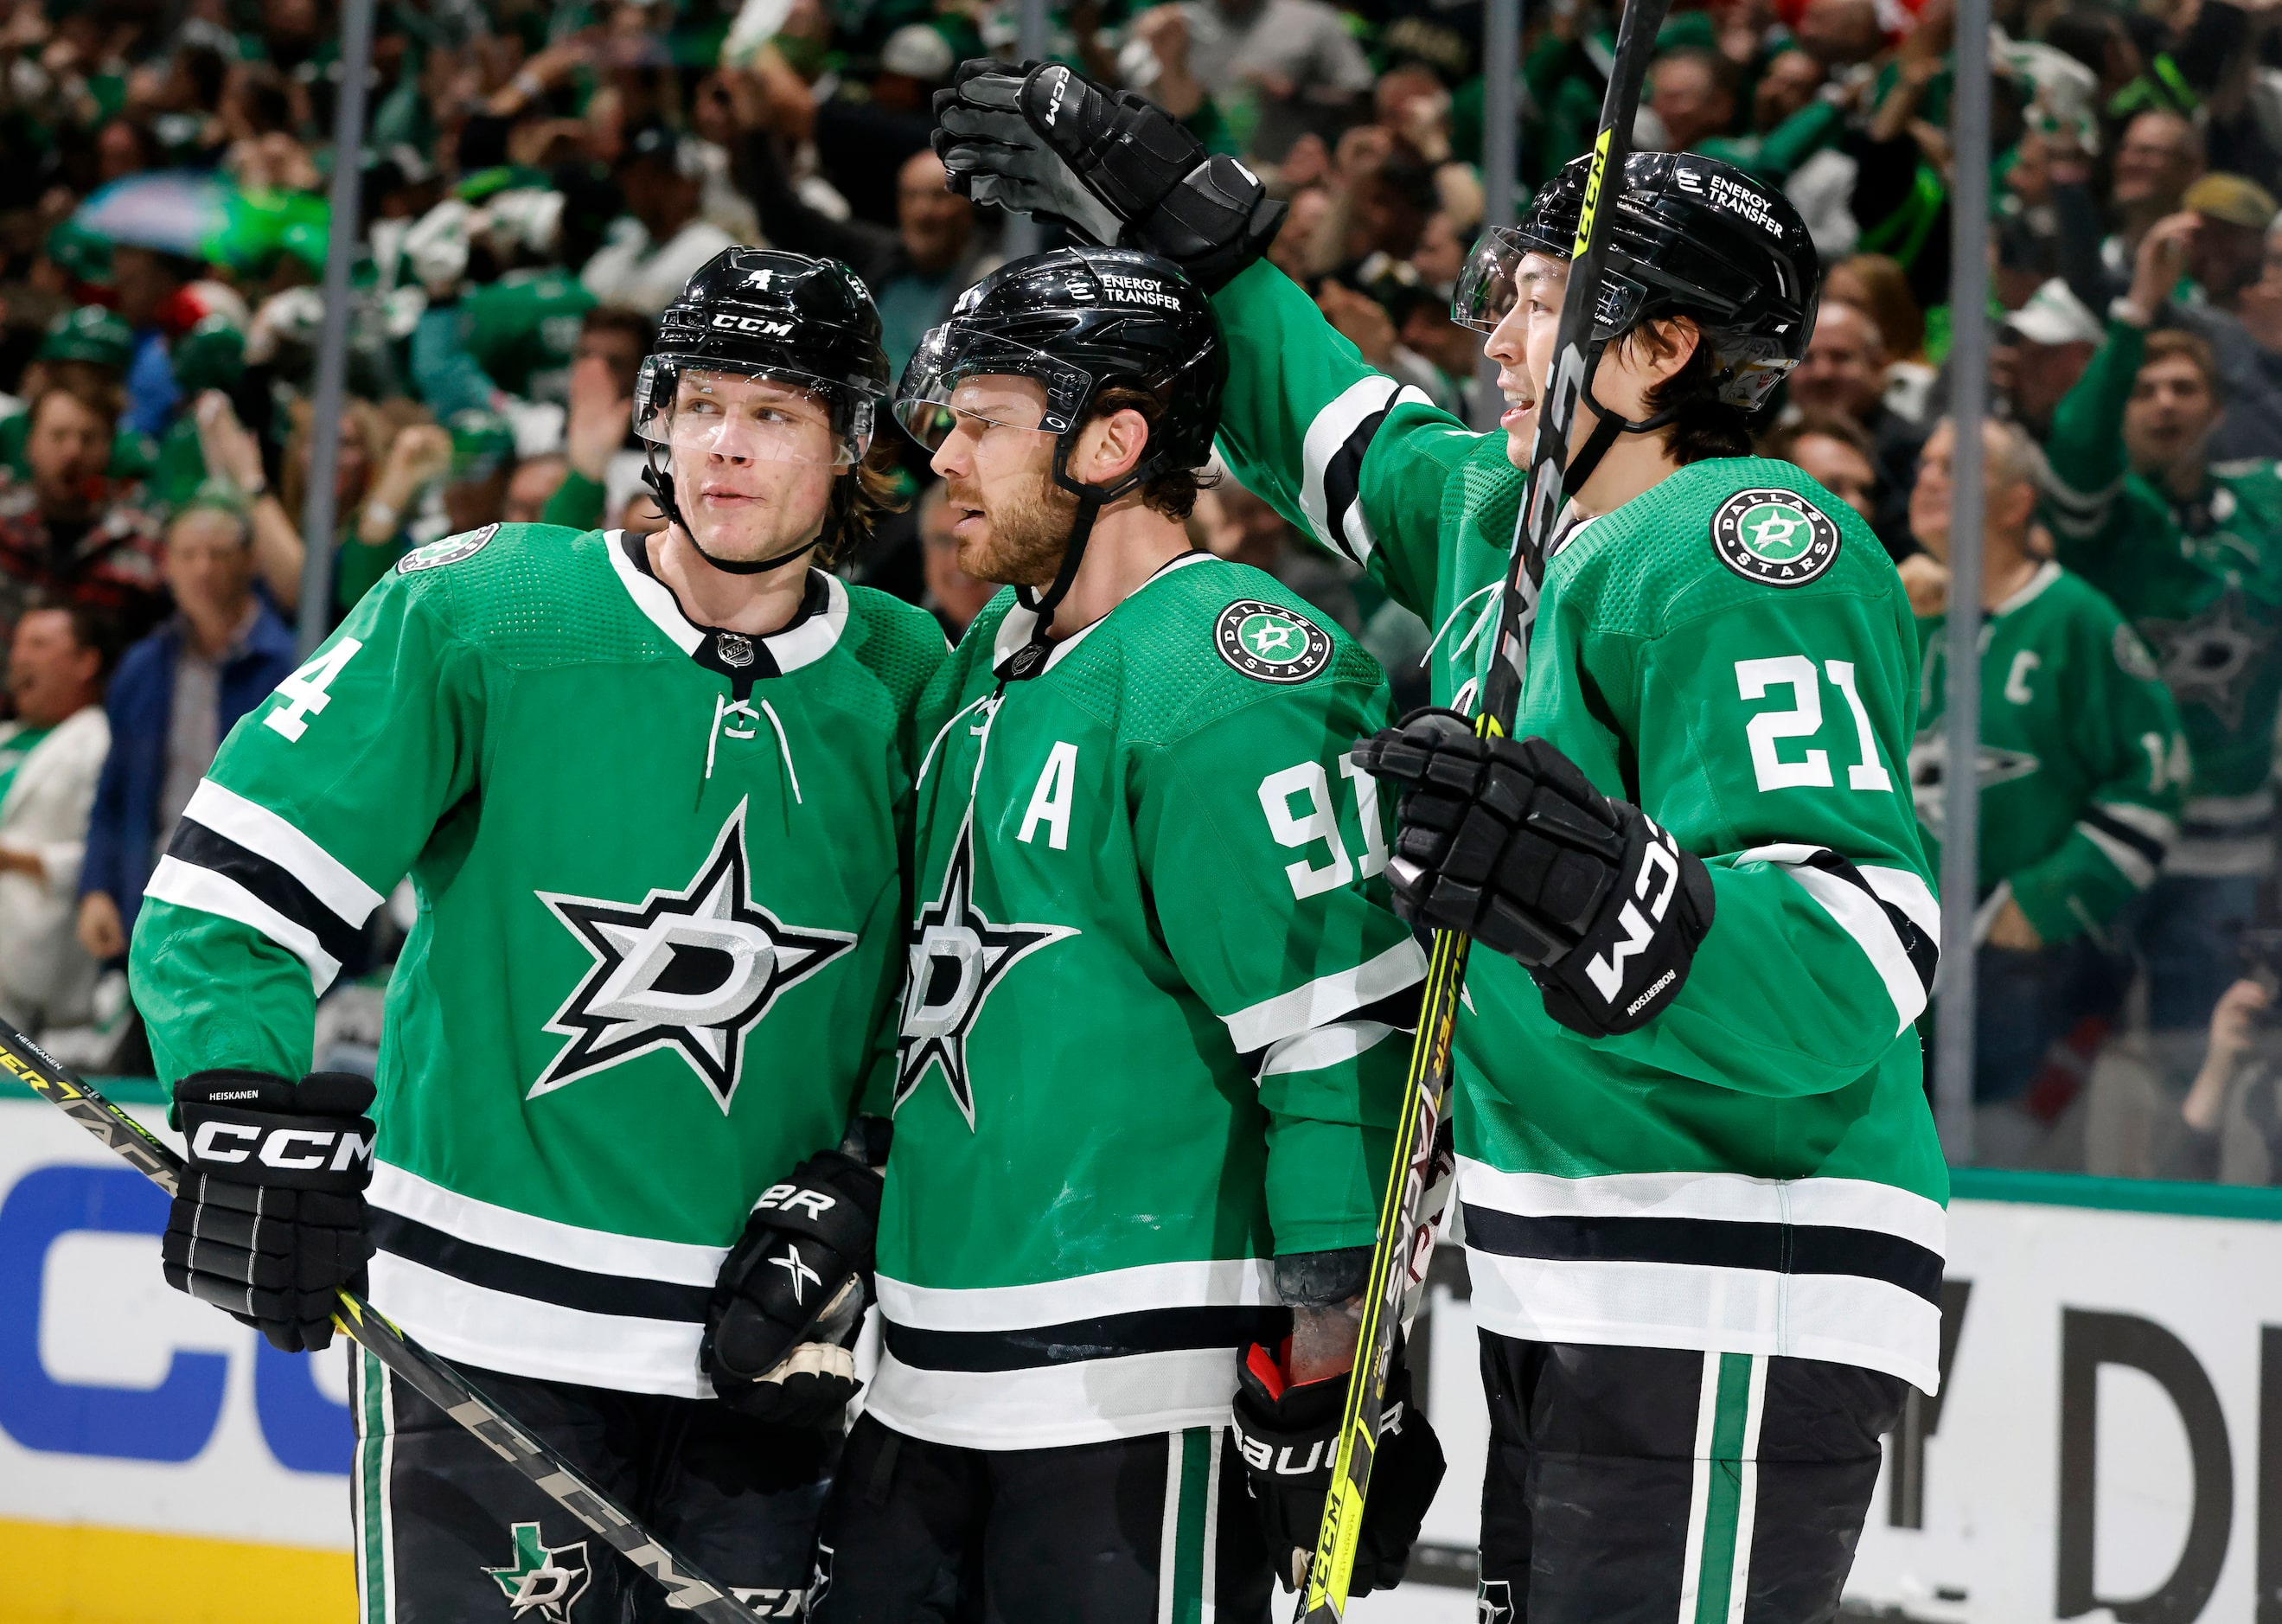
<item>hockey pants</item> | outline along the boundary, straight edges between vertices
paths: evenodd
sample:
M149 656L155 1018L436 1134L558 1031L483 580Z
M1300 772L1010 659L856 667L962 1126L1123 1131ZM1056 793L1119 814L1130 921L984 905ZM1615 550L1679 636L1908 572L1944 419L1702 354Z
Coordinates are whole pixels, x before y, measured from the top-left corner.
M478 1441L353 1345L350 1371L358 1437L353 1485L360 1624L664 1624L689 1615L667 1610L663 1590ZM470 1369L466 1372L478 1387L679 1553L736 1594L760 1618L799 1618L811 1576L812 1542L835 1435L764 1426L710 1401L632 1394Z
M1273 1581L1238 1459L1225 1428L1203 1428L1051 1449L987 1450L932 1443L899 1434L865 1414L850 1432L823 1522L811 1609L819 1624L1263 1624Z
M1479 1617L1482 1624L1819 1624L1834 1620L1881 1464L1881 1436L1898 1421L1906 1388L1899 1378L1843 1364L1789 1357L1525 1341L1483 1332L1481 1361L1492 1433L1483 1501Z

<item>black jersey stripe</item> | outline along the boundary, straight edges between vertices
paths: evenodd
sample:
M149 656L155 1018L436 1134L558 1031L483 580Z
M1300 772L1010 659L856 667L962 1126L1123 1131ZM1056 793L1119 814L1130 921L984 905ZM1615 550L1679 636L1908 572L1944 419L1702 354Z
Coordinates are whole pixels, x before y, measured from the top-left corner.
M287 868L186 814L178 822L167 854L185 865L225 876L281 915L311 933L325 953L338 964L353 962L363 935L361 927L345 921Z
M1325 464L1323 481L1326 526L1330 530L1331 544L1358 566L1368 564L1369 547L1359 546L1348 526L1350 516L1360 513L1360 473L1368 451L1393 406L1401 400L1400 391L1390 392L1386 405L1362 418Z
M918 1369L975 1372L1005 1372L1166 1351L1223 1348L1237 1352L1251 1340L1274 1347L1289 1331L1289 1309L1272 1306L1199 1306L1142 1310L1047 1326L988 1332L959 1332L917 1328L883 1320L883 1345L903 1364Z
M399 1214L376 1208L368 1209L368 1231L379 1249L482 1288L584 1312L619 1317L703 1324L710 1287L578 1270L468 1241Z
M1485 1253L1553 1262L1629 1262L1728 1268L1792 1275L1848 1275L1880 1280L1937 1303L1944 1265L1942 1255L1897 1235L1858 1228L1717 1219L1517 1215L1467 1202L1463 1207L1466 1246Z
M2096 803L2086 804L2080 814L2080 820L2142 856L2151 867L2161 867L2167 852L2166 843L2144 830L2134 827L2109 812Z
M1910 965L1930 998L1938 966L1939 943L1921 929L1898 905L1880 896L1851 860L1829 848L1816 848L1802 863L1850 884L1876 904L1885 914Z

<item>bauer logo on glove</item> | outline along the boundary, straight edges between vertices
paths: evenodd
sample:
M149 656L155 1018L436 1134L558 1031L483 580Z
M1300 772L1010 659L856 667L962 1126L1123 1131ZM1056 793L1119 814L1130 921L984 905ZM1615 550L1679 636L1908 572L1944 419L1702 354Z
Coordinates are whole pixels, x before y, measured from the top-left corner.
M1708 869L1635 806L1602 795L1569 759L1546 740L1482 739L1455 711L1423 709L1355 746L1357 765L1402 785L1396 839L1387 872L1398 913L1419 925L1461 931L1529 967L1553 1019L1588 1037L1613 1037L1642 1028L1678 996L1714 913L1714 895Z

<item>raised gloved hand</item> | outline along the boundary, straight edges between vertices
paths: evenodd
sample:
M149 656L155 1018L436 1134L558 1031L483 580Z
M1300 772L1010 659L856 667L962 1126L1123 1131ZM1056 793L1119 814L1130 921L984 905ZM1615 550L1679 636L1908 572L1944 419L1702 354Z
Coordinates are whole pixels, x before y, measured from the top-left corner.
M1207 294L1215 291L1266 251L1286 214L1285 205L1269 200L1259 178L1234 158L1212 154L1168 112L1136 93L1110 91L1060 64L1010 66L985 58L963 63L952 87L935 93L934 146L946 167L951 188L977 201L1059 221L1097 244L1137 249L1174 261Z
M1245 1463L1247 1485L1278 1576L1286 1590L1300 1588L1315 1551L1337 1452L1350 1373L1292 1386L1269 1350L1254 1344L1246 1355L1233 1409L1235 1442ZM1441 1447L1424 1415L1409 1403L1410 1380L1399 1348L1383 1405L1361 1535L1349 1582L1351 1596L1392 1587L1399 1581L1446 1467Z
M330 1344L338 1291L366 1292L366 1266L375 1249L366 1232L364 1190L370 1181L374 1124L365 1115L376 1096L371 1079L348 1073L312 1073L296 1084L271 1073L219 1068L190 1075L174 1088L175 1116L188 1145L187 1164L162 1240L162 1264L167 1283L260 1329L272 1345L285 1352L316 1351Z
M1397 913L1417 925L1460 930L1529 967L1552 1018L1586 1037L1601 1037L1637 1030L1677 997L1714 915L1714 891L1706 866L1634 805L1603 796L1562 752L1545 740L1481 740L1455 711L1429 707L1357 744L1353 756L1362 768L1402 785L1395 845L1387 869Z
M856 1157L834 1150L809 1157L786 1179L765 1192L724 1263L709 1304L699 1362L720 1397L741 1413L773 1424L798 1426L832 1426L858 1389L853 1351L869 1289L883 1177Z

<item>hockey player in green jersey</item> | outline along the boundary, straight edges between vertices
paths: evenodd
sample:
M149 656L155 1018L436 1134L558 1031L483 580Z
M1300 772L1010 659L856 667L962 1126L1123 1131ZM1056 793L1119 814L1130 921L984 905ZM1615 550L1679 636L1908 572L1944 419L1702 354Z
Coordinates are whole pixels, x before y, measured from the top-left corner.
M131 981L190 1153L163 1247L171 1282L248 1320L284 1349L324 1347L336 1286L356 1287L409 1334L471 1370L487 1394L765 1617L798 1612L841 1407L855 1389L852 1354L879 1197L873 1156L837 1151L864 1088L889 1084L920 695L946 652L931 617L808 565L874 510L863 462L887 373L869 295L839 263L739 247L702 268L668 314L636 396L666 531L654 537L498 524L414 549L224 745L154 873L132 946ZM359 1593L367 1624L479 1619L501 1609L564 1617L665 1617L663 1595L453 1421L361 1356L353 1362ZM307 1071L313 1010L384 897L408 872L419 915L390 985L377 1081Z
M2017 423L1985 422L1980 800L1975 1084L1982 1160L2009 1166L2034 1146L2064 1100L2023 1099L2051 1049L2089 1017L2106 1023L2121 1003L2131 975L2115 916L2154 882L2176 832L2188 773L2188 754L2174 706L2143 643L2105 596L2031 548L2030 528L2047 476L2043 456ZM1932 863L1942 828L1946 756L1943 723L1947 647L1944 612L1919 618L1925 652L1918 739L1910 754L1911 779ZM1949 556L1953 426L1944 419L1927 440L1910 502L1910 532L1929 552L1905 567L1933 572L1936 591L1960 589L1938 572Z
M973 624L923 702L917 884L879 1259L883 1353L824 1519L830 1581L816 1605L827 1624L1264 1617L1272 1581L1314 1538L1355 1332L1349 1308L1362 1283L1425 958L1386 901L1384 822L1371 784L1343 759L1351 734L1384 719L1385 676L1347 638L1264 573L1191 549L1182 524L1215 425L1227 361L1210 307L1169 263L1132 253L1088 248L1017 260L967 292L906 369L896 409L946 480L962 570L1012 584ZM1432 1432L1394 1408L1358 1585L1394 1583L1441 1471Z
M1455 1046L1459 1200L1492 1424L1481 1566L1485 1614L1549 1624L1625 1618L1831 1619L1906 1386L1935 1389L1946 1186L1913 1027L1933 977L1937 915L1906 775L1919 670L1908 604L1881 546L1851 510L1791 466L1749 457L1746 416L1805 353L1820 268L1789 202L1727 165L1697 155L1636 154L1611 199L1595 329L1612 341L1584 394L1592 424L1566 470L1573 511L1514 645L1494 630L1589 167L1576 159L1519 228L1487 233L1462 281L1455 315L1487 330L1509 404L1502 431L1481 436L1364 365L1300 290L1258 258L1277 220L1257 180L1203 154L1146 101L1102 91L1064 68L969 64L939 109L939 150L971 195L1174 257L1206 283L1233 343L1220 446L1238 477L1441 630L1430 677L1443 704L1373 740L1356 758L1404 789L1390 875L1401 909L1476 937ZM1478 741L1460 717L1493 657L1525 663L1515 742Z
M2061 560L2124 609L2155 657L2185 730L2193 769L2179 839L2151 897L2138 935L2149 973L2149 1023L2173 1053L2179 1084L2193 1072L2215 1000L2239 973L2235 938L2253 917L2261 881L2274 869L2275 742L2282 686L2282 471L2272 460L2210 464L2207 447L2223 410L2216 362L2207 345L2189 333L2150 332L2179 273L2198 215L2161 221L2140 243L2131 290L2109 310L2106 341L2056 411L2047 448L2053 477L2046 511Z

